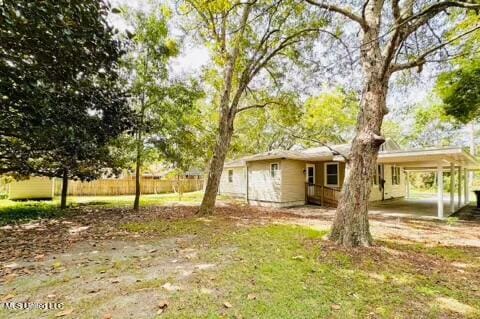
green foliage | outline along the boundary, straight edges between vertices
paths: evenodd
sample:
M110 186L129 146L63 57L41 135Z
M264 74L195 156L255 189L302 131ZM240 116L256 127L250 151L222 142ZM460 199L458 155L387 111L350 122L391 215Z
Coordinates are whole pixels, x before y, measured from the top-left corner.
M305 113L303 121L305 126L305 133L308 134L318 140L330 143L343 143L352 138L359 109L359 102L355 94L346 92L340 89L336 89L324 93L318 96L310 98L305 102Z
M234 158L249 154L268 151L276 149L289 149L295 145L307 147L318 146L322 143L334 144L347 142L352 137L358 111L358 100L355 94L341 89L335 89L309 98L302 104L299 98L293 93L282 95L282 100L273 106L259 109L253 109L247 112L240 113L236 120L236 131L232 144L230 156Z
M436 101L428 99L424 103L417 105L417 106L414 112L414 124L408 137L411 144L416 147L439 146L446 146L451 145L457 133L458 126L457 125L452 117L446 114L445 110L442 105Z
M212 63L206 68L203 77L209 99L202 104L202 142L207 154L213 155L214 146L221 141L230 143L230 137L219 136L219 132L234 132L231 156L269 149L280 146L292 145L292 139L286 137L272 121L290 125L298 112L294 108L298 104L298 94L293 94L288 82L289 68L292 64L300 65L299 52L311 50L319 28L326 22L308 9L307 4L296 1L265 0L252 2L188 0L181 3L180 12L184 14L183 27L194 35L209 49ZM286 110L292 111L290 115L284 116ZM218 129L221 125L232 128ZM233 121L236 127L233 131ZM260 110L268 107L267 111Z
M169 36L168 23L170 12L166 6L153 6L148 13L127 8L122 9L125 19L132 27L133 33L129 35L129 49L124 59L123 64L127 83L129 84L131 93L130 104L136 114L135 137L125 136L118 142L117 149L123 158L132 165L136 160L137 154L140 153L140 165L161 161L165 161L186 170L196 158L195 153L198 149L194 147L196 137L190 124L198 114L194 102L203 95L196 82L186 83L170 80L168 73L168 61L179 53L178 44Z
M480 118L480 60L475 60L470 64L459 67L458 69L453 71L444 73L439 76L437 83L437 90L444 103L445 112L463 123L467 123Z
M302 108L299 100L296 94L292 93L284 93L275 98L264 98L265 101L275 102L274 105L263 108L256 108L239 114L235 122L236 130L234 135L230 152L230 156L234 158L239 156L277 149L288 149L296 144L297 138L288 133L286 129L291 129L295 130L299 125L302 115Z
M460 122L465 123L480 119L480 55L479 50L480 36L480 32L473 32L462 44L462 53L452 61L453 70L441 74L438 78L436 86L436 91L443 101L445 110L447 114L452 116ZM450 32L450 38L478 26L480 22L480 17L477 12L469 12L459 25Z
M7 115L0 118L0 173L33 174L60 176L67 170L70 178L89 179L97 177L105 167L115 166L115 159L110 156L108 143L130 126L129 113L122 90L118 85L117 63L122 53L120 45L114 38L116 32L105 22L110 7L102 1L76 1L66 0L33 2L32 1L3 1L0 11L2 21L0 51L0 95L2 99L0 113Z

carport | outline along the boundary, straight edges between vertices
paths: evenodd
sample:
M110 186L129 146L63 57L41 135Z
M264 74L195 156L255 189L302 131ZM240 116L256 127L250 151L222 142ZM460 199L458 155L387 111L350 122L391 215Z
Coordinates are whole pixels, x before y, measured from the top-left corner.
M378 164L390 164L402 167L407 177L406 189L406 200L392 201L392 206L396 203L400 211L406 208L413 210L415 205L415 201L409 200L409 189L408 176L409 172L436 172L437 180L437 196L436 201L431 201L417 200L418 209L427 210L431 213L432 208L436 208L436 216L441 219L446 215L448 216L469 203L469 187L470 183L469 178L469 172L480 169L480 163L472 155L462 148L458 147L446 147L442 148L436 148L416 150L403 150L384 152L380 152L377 161ZM445 172L449 172L454 178L450 179L450 195L447 203L444 202L444 180L443 176ZM387 207L390 203L386 202L375 205ZM455 189L455 179L457 186Z

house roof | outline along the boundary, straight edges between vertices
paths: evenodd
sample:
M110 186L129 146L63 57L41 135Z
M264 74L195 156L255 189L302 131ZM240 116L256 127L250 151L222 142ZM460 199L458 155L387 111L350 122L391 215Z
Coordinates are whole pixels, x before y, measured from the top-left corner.
M224 167L227 168L241 167L245 166L246 163L244 159L242 157L242 159L231 161L224 164Z
M380 151L377 160L378 163L393 164L399 165L408 169L424 169L435 168L439 166L449 167L452 163L456 166L460 166L472 169L480 169L480 162L461 147L441 147L403 150L393 141L387 140ZM248 162L278 159L286 159L308 161L344 161L349 156L350 150L350 144L343 144L339 145L324 146L297 150L276 150L244 157L240 159L225 164L225 167L239 167L243 166Z
M480 162L462 147L454 147L426 148L420 149L398 150L394 151L380 152L377 161L378 163L389 164L395 164L400 165L408 169L432 169L438 167L438 166L447 167L452 164L472 169L480 169Z

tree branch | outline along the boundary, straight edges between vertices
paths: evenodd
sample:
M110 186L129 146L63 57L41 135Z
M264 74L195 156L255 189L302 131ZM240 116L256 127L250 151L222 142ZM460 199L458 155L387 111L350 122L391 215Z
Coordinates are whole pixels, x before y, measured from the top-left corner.
M240 113L240 112L255 108L264 108L270 105L282 105L282 103L280 103L277 101L269 101L267 102L258 104L254 104L243 107L236 110L236 113Z
M469 34L480 30L480 25L477 26L453 38L446 42L440 44L426 51L417 57L418 58L410 62L399 64L395 64L390 66L390 72L392 73L403 70L421 66L426 62L425 58L429 55L440 49L457 40Z
M344 8L331 4L329 4L312 0L307 0L305 1L312 5L332 12L338 13L360 24L360 26L364 29L367 27L365 22L363 18L362 17L351 12Z

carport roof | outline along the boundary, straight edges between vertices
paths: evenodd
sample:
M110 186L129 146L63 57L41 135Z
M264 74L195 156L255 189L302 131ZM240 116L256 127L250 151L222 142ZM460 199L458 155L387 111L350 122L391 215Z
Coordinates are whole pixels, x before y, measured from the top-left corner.
M439 166L450 167L451 163L455 165L471 169L480 169L480 162L473 156L460 147L442 147L440 148L428 148L404 150L396 149L392 149L380 151L377 160L378 164L393 164L404 167L407 169L420 169L425 170L437 168ZM238 167L243 166L248 162L278 159L286 159L308 161L344 161L349 154L350 144L342 144L340 145L324 146L299 150L276 150L245 157L232 162L226 163L224 167Z
M400 150L384 152L380 152L378 158L377 162L384 164L393 164L401 166L407 169L433 169L439 166L448 167L452 164L470 169L480 169L480 162L473 156L461 147L443 147L441 148L426 148L422 149Z

